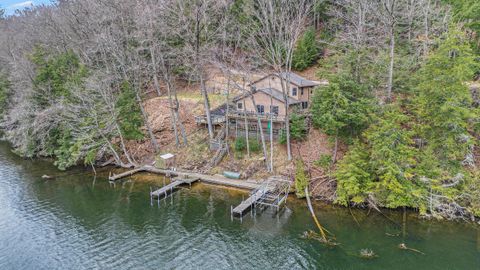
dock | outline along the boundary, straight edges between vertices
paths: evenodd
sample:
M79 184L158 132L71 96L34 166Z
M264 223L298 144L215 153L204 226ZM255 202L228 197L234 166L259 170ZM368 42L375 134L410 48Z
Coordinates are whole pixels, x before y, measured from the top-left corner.
M244 200L237 206L232 210L233 215L242 216L247 210L251 209L256 202L262 197L264 192L262 190L258 190L258 191L249 197L245 200Z
M267 180L261 185L256 189L252 191L247 199L242 201L239 205L234 208L231 208L231 213L233 217L233 215L242 217L247 210L254 208L258 206L267 207L273 207L278 211L280 209L281 205L285 203L289 193L291 185L290 181L276 177L272 177Z
M254 190L262 186L257 181L251 180L243 180L233 179L227 178L221 175L209 175L192 172L181 171L161 169L156 168L150 165L145 165L123 173L116 175L114 174L109 176L109 180L113 182L132 175L137 173L146 172L165 175L168 177L174 177L193 179L198 178L200 182L209 184L225 186L237 188L247 190Z
M177 177L172 180L172 182L167 185L166 185L161 188L151 192L150 195L152 197L161 197L163 196L167 197L169 193L170 194L174 192L172 191L177 188L179 186L185 184L189 184L191 187L191 184L199 180L199 178L183 178Z

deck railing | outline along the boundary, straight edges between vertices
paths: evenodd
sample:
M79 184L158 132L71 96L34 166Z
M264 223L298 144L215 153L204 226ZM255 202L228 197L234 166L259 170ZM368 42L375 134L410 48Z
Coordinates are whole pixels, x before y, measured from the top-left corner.
M277 122L280 121L284 121L285 119L286 118L277 114L267 113L258 113L254 111L232 111L228 113L228 117L231 118L241 118L246 117L250 119L255 119L258 117L262 120L272 120Z

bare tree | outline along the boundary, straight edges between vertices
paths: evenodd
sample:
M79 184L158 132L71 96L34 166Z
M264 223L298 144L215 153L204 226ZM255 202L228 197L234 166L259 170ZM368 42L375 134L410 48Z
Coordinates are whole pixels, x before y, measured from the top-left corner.
M292 159L291 145L290 140L289 96L290 86L290 73L292 69L292 63L293 53L297 42L306 25L311 9L311 1L303 0L296 1L280 0L276 1L272 0L260 0L254 2L250 8L253 18L249 27L254 30L248 41L250 45L257 54L258 59L261 59L263 63L276 72L277 72L281 80L282 89L286 111L285 124L285 128L288 160Z

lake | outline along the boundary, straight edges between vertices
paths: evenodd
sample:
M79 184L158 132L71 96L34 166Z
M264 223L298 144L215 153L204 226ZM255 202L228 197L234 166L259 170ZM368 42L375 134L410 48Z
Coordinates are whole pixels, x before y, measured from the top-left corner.
M149 188L163 185L163 176L143 175L113 185L107 181L108 169L103 169L96 178L88 168L78 168L64 172L59 171L47 160L24 160L12 153L8 144L0 142L0 269L290 269L480 269L480 225L419 219L416 213L408 212L404 223L402 211L371 211L345 208L318 203L314 205L319 220L336 238L339 246L332 248L317 241L300 238L304 231L316 229L305 203L290 196L286 207L279 214L268 210L252 216L248 214L241 220L231 220L230 207L239 203L247 193L237 190L198 184L189 189L182 189L166 200L150 205ZM358 257L360 249L371 249L379 256L371 261ZM401 243L424 253L402 250L397 247ZM56 176L55 180L42 180L44 174Z

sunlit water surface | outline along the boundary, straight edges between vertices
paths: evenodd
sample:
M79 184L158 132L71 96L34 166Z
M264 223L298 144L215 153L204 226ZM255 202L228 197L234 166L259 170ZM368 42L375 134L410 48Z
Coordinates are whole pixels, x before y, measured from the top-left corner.
M410 213L403 227L401 212L384 212L391 220L375 212L353 210L317 204L316 209L320 222L334 234L341 245L335 248L329 248L314 240L306 240L299 237L303 232L315 228L304 202L292 199L288 201L287 208L278 215L270 211L245 216L241 223L239 219L231 220L230 207L239 203L246 194L239 191L197 184L191 189L181 190L168 200L150 205L149 192L150 186L161 186L164 178L157 176L145 176L114 185L109 184L105 176L96 178L86 169L77 169L66 172L59 172L47 161L23 160L12 154L7 144L0 142L0 269L480 269L480 233L477 225L451 222L437 222L420 220ZM372 249L379 257L372 260L364 260L357 255L364 248ZM402 242L426 254L400 250L397 245ZM45 174L57 176L55 180L44 180L40 177Z

